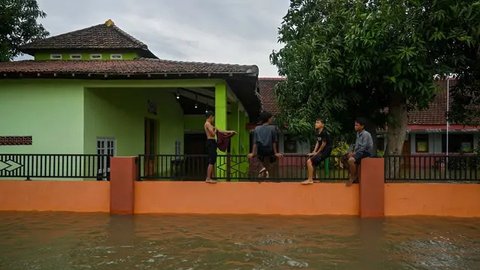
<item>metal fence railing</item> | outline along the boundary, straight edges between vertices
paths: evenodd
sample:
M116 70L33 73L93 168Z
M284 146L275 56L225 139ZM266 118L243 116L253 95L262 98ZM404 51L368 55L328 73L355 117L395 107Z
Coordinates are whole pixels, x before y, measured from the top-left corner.
M140 180L158 179L183 180L204 180L206 177L206 172L208 164L208 159L207 155L139 155L138 178ZM260 162L255 158L250 160L244 155L218 155L215 166L214 175L216 179L231 181L249 181L268 180L263 177L259 177L259 172L261 168ZM300 181L306 179L306 155L295 155L287 154L275 162L269 172L268 181ZM317 165L315 178L321 181L329 181L344 180L348 179L348 171L344 168L340 161L340 157L332 156L318 166Z
M386 182L406 181L411 182L421 181L430 182L443 182L454 181L458 182L469 181L480 181L480 157L476 155L412 155L408 156L385 156L385 178Z
M110 176L110 155L67 154L0 154L0 177L5 178L25 178L29 180L32 178L93 178L99 180L109 180Z

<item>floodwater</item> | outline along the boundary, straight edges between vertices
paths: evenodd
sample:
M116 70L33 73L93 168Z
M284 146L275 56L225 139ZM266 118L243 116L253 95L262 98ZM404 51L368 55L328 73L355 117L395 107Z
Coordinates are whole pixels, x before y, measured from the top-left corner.
M0 269L189 269L480 269L480 219L419 217L372 219L361 219L357 217L337 217L333 216L311 217L199 215L158 215L112 216L105 214L56 213L46 212L0 212Z

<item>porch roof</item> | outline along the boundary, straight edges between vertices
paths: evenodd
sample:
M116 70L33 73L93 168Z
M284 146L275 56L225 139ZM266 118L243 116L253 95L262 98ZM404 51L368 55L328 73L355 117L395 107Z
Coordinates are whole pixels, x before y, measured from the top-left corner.
M257 93L258 67L255 65L242 65L194 62L187 62L145 58L134 60L57 60L35 61L31 60L8 62L0 62L0 79L29 78L100 79L104 80L125 79L133 80L138 79L146 80L159 79L200 79L204 78L213 79L225 79L246 110L253 122L256 119L260 110L260 101Z

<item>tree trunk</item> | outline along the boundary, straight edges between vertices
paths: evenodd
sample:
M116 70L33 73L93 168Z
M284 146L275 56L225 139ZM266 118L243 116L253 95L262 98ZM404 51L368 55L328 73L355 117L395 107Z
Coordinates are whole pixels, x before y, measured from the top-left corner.
M394 97L390 103L387 124L387 143L386 156L398 156L402 155L403 144L404 144L406 133L408 119L407 118L407 111L405 99L398 97ZM387 170L386 172L389 177L390 178L398 176L399 171L402 161L401 157L389 157L387 163Z

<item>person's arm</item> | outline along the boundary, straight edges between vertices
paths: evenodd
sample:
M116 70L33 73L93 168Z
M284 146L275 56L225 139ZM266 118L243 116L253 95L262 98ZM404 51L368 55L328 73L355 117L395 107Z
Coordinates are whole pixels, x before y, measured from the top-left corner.
M248 158L252 158L256 156L257 154L257 145L258 144L254 143L252 148L252 152L247 155Z
M275 131L273 134L272 142L273 142L272 144L274 153L276 157L280 157L284 156L280 153L279 154L278 147L278 131L276 128Z
M311 156L315 156L317 153L317 149L319 146L319 142L317 141L315 145L314 150L310 153L307 155Z
M249 159L255 157L257 154L257 134L254 129L253 136L253 141L252 152L247 155L247 156Z

